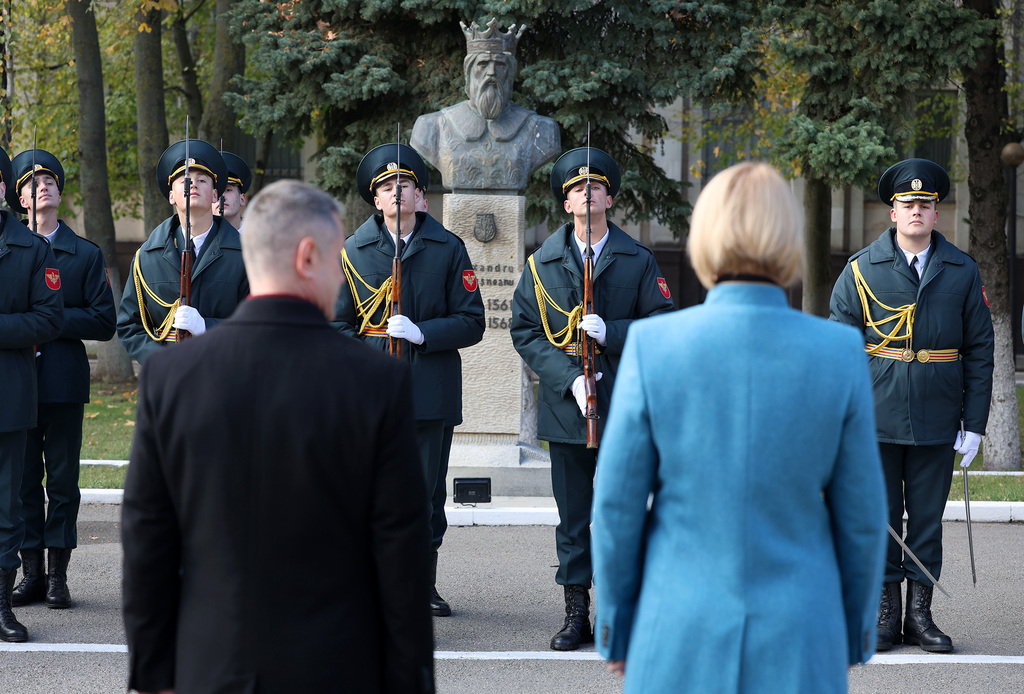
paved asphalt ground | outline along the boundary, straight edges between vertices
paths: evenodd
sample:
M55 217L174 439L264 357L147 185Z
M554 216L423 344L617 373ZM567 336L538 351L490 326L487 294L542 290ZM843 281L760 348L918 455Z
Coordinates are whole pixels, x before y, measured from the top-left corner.
M561 592L553 583L555 558L552 527L546 526L451 527L441 552L438 589L453 604L453 617L435 620L437 690L441 694L484 693L537 694L621 692L621 682L607 673L591 647L569 655L547 650L548 639L561 624ZM887 694L1017 694L1024 691L1024 589L1021 558L1024 545L1024 525L1017 523L974 523L979 585L972 588L964 523L945 523L946 562L941 581L954 599L936 593L934 616L952 638L957 649L951 656L929 656L915 647L900 646L850 673L850 691L856 694L883 692ZM84 693L124 692L126 657L120 611L119 505L83 505L79 527L79 548L72 557L69 580L77 606L69 610L50 610L38 604L15 611L30 631L30 644L0 644L0 693L30 694L59 692ZM344 682L339 685L331 691L346 692ZM807 606L812 620L814 606Z

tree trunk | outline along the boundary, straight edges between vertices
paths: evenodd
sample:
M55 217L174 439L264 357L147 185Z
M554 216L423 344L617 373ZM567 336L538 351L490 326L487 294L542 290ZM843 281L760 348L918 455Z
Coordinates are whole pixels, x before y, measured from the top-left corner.
M273 132L268 132L264 136L257 139L255 151L255 166L253 169L253 181L248 194L248 199L252 200L255 195L266 183L266 172L268 165L272 144Z
M243 73L245 68L245 50L244 45L233 42L229 33L228 13L234 0L217 0L216 13L216 37L211 79L207 102L199 129L199 137L222 149L235 153L237 146L234 137L237 115L223 100L223 94L233 88L231 84L232 78Z
M70 20L76 70L79 109L78 116L78 155L85 227L81 232L101 248L108 268L112 268L108 275L118 304L120 300L121 286L116 262L115 233L108 179L106 148L105 111L102 66L96 23L90 0L67 0L67 13ZM135 379L130 357L119 340L113 339L99 344L97 367L94 374L100 381L126 381Z
M831 191L829 185L824 181L808 174L805 179L804 202L805 226L805 249L806 269L802 292L802 308L805 313L826 317L829 315L829 304L831 292L831 250L830 246L831 212Z
M171 28L172 36L179 62L182 78L182 87L187 105L187 112L194 124L199 124L203 118L203 100L198 84L197 71L187 33L186 20L183 10L181 8L174 14Z
M11 24L11 5L7 2L3 2L0 6L0 31L2 35L0 42L0 144L4 149L9 150L12 142L13 105L13 62L10 52L13 36L13 30Z
M137 13L137 25L141 28L135 34L134 42L135 62L134 70L136 90L139 176L142 184L145 228L150 231L170 215L168 198L160 192L155 176L157 161L169 144L166 119L161 41L161 14L158 9Z
M968 146L969 217L970 221L970 251L977 260L986 289L995 331L995 364L990 414L984 445L984 468L992 470L1020 470L1021 464L1018 419L1019 406L1016 394L1009 273L1006 231L1006 192L1005 169L1000 158L1002 147L1010 138L1003 125L1009 122L1004 80L1002 32L998 28L988 43L979 50L976 62L964 71L963 84L966 102L965 138ZM964 8L975 9L988 19L996 16L998 4L989 0L965 0Z

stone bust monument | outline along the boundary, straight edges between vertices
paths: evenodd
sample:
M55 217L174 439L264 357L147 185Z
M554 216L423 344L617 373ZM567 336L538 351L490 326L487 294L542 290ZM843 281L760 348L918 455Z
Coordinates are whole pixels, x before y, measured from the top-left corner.
M514 23L506 33L500 31L495 17L483 29L475 22L469 27L460 21L467 43L467 55L464 61L467 100L439 111L421 116L414 123L410 145L441 172L444 186L457 193L471 192L516 194L526 187L528 175L561 152L559 129L555 121L511 102L512 88L518 65L514 55L519 38L525 28L521 26L516 34Z

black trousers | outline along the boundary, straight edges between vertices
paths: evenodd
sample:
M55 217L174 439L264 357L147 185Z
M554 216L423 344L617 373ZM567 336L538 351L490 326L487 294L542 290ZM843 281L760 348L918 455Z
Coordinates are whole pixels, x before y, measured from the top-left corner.
M24 549L62 548L73 548L77 546L77 520L80 504L79 475L84 403L41 403L38 408L38 425L28 432L25 454L24 471L21 487L22 515L25 522ZM46 478L46 494L44 499L43 483L44 471Z
M448 526L444 508L447 496L446 480L453 437L454 425L445 424L443 432L442 445L436 480L432 500L431 526L432 548L437 549L442 544L444 535Z
M549 442L553 493L559 513L559 523L555 529L556 547L559 564L556 574L556 583L560 585L580 585L590 588L593 576L590 528L594 478L596 470L597 449L589 449L583 444L569 444Z
M0 432L0 569L12 569L20 566L20 558L18 553L22 545L24 534L24 524L21 513L20 491L25 452L26 430L10 432Z
M940 578L942 562L942 517L950 488L955 451L950 444L920 446L879 443L888 500L889 523L896 532L902 532L904 510L908 516L904 542L936 579ZM927 584L932 583L909 557L905 557L902 548L890 537L886 555L885 582L901 582L906 578Z
M437 536L434 530L436 525L434 516L436 512L435 501L436 487L440 484L442 495L445 493L445 477L447 470L447 460L445 457L445 473L439 476L442 465L442 453L444 441L444 420L423 420L417 422L417 435L425 478L427 491L427 502L431 518L431 532L432 536L431 549L436 550L440 546L443 535L443 531ZM440 512L443 517L444 512L442 496Z

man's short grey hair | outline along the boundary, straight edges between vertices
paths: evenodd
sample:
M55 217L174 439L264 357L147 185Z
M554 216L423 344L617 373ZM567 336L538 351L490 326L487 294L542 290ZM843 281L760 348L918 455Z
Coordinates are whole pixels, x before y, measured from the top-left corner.
M326 250L342 232L340 207L334 198L314 186L295 180L280 180L262 189L248 206L242 238L243 259L248 273L288 273L294 258L294 252L303 237L312 237L318 248Z

